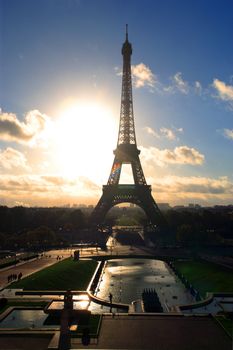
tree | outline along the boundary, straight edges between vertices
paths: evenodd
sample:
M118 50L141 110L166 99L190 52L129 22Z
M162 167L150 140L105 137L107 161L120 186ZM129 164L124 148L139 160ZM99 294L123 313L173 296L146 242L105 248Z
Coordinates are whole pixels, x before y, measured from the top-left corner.
M185 245L189 245L193 239L193 230L191 225L187 224L183 224L179 226L178 225L176 236L177 241Z

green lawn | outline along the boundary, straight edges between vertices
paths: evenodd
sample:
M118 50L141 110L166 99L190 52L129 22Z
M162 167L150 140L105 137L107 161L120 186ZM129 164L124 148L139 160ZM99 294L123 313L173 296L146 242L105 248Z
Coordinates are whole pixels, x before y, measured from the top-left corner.
M78 329L76 335L74 332L73 337L78 336L78 337L82 336L83 332L84 329L87 328L89 329L90 334L92 337L96 337L98 336L98 332L100 325L102 317L101 315L91 315L89 321L85 323L86 322L80 322L80 324L78 324Z
M78 326L77 330L73 331L72 332L72 337L81 337L83 333L84 330L87 329L89 330L89 334L93 337L97 337L102 318L102 315L92 314L84 314L78 316L78 319L73 319L72 324L74 325L78 325ZM60 324L60 316L53 314L54 315L49 315L45 322L45 325L52 325L59 326Z
M175 261L174 264L177 269L183 274L194 287L194 288L198 290L203 297L206 292L233 292L233 271L224 267L214 264L208 262L196 261Z
M18 288L22 288L25 290L69 290L67 289L76 290L86 290L96 268L98 262L91 260L85 260L75 261L70 258L59 262L51 266L33 274L25 278L20 281L13 283L8 287L14 289Z
M221 316L223 315L219 316L216 316L216 318L218 321L229 335L232 337L233 335L233 322L229 317L225 316Z

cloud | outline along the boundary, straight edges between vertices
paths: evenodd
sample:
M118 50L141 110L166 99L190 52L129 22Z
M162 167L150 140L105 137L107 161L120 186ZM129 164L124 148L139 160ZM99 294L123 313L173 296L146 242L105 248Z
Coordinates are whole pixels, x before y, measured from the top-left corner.
M169 176L163 179L162 182L168 192L180 192L180 191L184 192L193 193L203 193L218 194L233 193L233 183L229 181L227 177L221 177L217 179L204 177L197 177L193 176L189 177Z
M45 176L41 176L41 179L45 180L46 182L56 186L60 186L64 185L68 183L72 185L74 182L70 180L71 181L69 181L63 177L59 176L47 175L43 175Z
M94 189L94 183L87 179L83 177L79 177L75 179L69 179L61 176L47 175L29 175L25 174L20 176L14 175L5 175L1 174L0 177L0 191L11 191L23 192L27 194L33 194L44 193L44 195L48 196L48 192L51 195L60 193L62 196L62 192L66 192L68 188L73 190L78 189L85 188L86 192L89 188L91 183ZM99 186L96 185L95 188L99 190Z
M171 140L175 140L176 138L176 136L173 130L166 128L164 128L164 127L160 129L161 133L168 139Z
M141 63L137 65L132 65L131 69L132 73L133 81L136 88L140 88L146 86L152 87L152 89L155 85L156 78L154 74L152 72L150 68L143 63Z
M203 89L201 82L197 80L192 82L185 81L183 77L181 72L177 72L169 78L171 84L167 85L159 80L156 74L154 74L150 68L143 63L139 63L139 64L131 66L132 77L134 86L137 88L146 87L144 86L150 87L150 91L154 92L155 89L158 93L163 94L165 93L172 94L179 92L187 96L191 92L192 94L196 94L200 96L205 94L209 94L208 89ZM122 69L118 67L114 67L115 72L118 76L122 76Z
M223 203L223 204L232 202L233 188L233 182L228 179L228 177L224 176L218 178L200 177L193 176L189 177L174 176L170 175L172 176L159 177L155 179L152 183L152 187L154 194L155 199L165 201L165 200L170 201L176 204L180 202L180 203L201 202L204 204L210 204Z
M41 113L37 110L32 110L27 113L25 117L24 121L20 121L15 114L11 113L6 113L0 112L0 139L2 140L11 142L12 141L20 143L28 143L37 137L45 128L46 124L49 119L46 115Z
M223 131L223 135L227 138L233 140L233 129L224 129Z
M100 190L100 187L95 183L88 178L83 176L80 176L79 179L80 183L82 183L82 187L88 189L90 191L95 192Z
M188 82L184 81L182 77L182 73L181 72L177 72L173 77L173 82L174 82L177 89L181 92L185 94L187 94L189 91L189 87Z
M142 151L142 156L146 162L153 163L157 165L162 167L168 164L182 164L195 165L199 165L203 164L205 156L195 149L187 146L181 146L174 148L174 150L169 149L165 149L161 150L157 148L153 147L146 148L144 147L140 147Z
M86 190L87 191L91 192L95 191L99 191L99 186L97 185L92 181L88 178L84 176L80 176L75 179L71 179L60 176L46 175L47 176L43 175L45 176L41 176L41 179L45 180L48 184L52 184L54 186L67 186L71 187L75 186L79 186L79 188L82 188Z
M161 137L160 136L155 130L150 127L147 126L142 129L145 130L146 132L147 133L157 138Z
M183 133L183 128L175 128L178 132Z
M20 176L0 174L0 193L1 203L6 205L49 206L79 203L86 203L93 204L93 201L97 201L101 193L101 188L85 177L76 178L72 180L57 176L49 175L45 176L33 175L24 175ZM206 205L215 204L223 204L232 203L233 189L233 182L228 179L228 177L224 176L217 178L200 177L194 176L186 177L170 175L164 176L156 176L155 168L153 172L153 177L147 178L148 183L152 185L153 195L157 202L169 202L174 205L188 203L201 203Z
M194 86L194 87L196 94L201 95L202 93L202 86L200 82L199 81L195 81Z
M29 207L31 206L27 203L20 201L15 201L14 205L16 206Z
M17 168L17 170L26 170L26 171L30 170L30 168L27 164L27 160L23 153L19 152L19 151L9 147L2 151L0 149L0 168L6 169L7 170L11 170L15 168Z
M51 175L34 175L30 174L18 175L0 174L0 194L1 202L3 202L7 205L15 205L16 202L22 202L31 205L40 205L44 206L55 205L62 205L65 203L78 203L83 202L85 203L99 197L101 188L86 177L78 177L74 179L69 179L61 176Z
M218 98L224 101L233 101L233 86L225 84L224 82L217 79L214 79L212 85L214 87L218 94Z
M170 83L172 84L163 88L163 89L165 92L174 93L177 91L181 92L182 93L187 95L189 92L190 88L188 82L183 80L181 72L177 72L170 78L172 83Z
M166 128L164 127L160 128L158 132L153 129L150 127L147 126L143 128L147 133L157 138L161 138L162 137L166 138L170 140L178 140L176 133L181 133L183 132L183 128L174 128L173 126L173 129Z

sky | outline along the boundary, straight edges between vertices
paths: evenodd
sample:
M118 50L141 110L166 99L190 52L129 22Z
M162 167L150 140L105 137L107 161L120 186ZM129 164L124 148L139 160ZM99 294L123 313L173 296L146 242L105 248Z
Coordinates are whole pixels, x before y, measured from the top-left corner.
M233 41L233 2L229 0L42 0L0 0L0 205L49 206L71 204L95 205L102 194L102 185L107 183L114 157L113 151L116 147L120 112L122 59L121 48L125 38L125 25L128 24L129 39L133 47L132 61L133 98L137 145L141 151L140 158L147 182L151 187L156 203L167 202L173 206L194 203L205 206L233 204ZM121 183L132 183L132 171L126 164L122 170Z

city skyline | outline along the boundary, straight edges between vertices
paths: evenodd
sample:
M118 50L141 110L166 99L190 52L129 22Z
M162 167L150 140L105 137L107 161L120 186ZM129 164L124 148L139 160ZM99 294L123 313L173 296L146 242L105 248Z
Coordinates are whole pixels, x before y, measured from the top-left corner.
M129 39L133 47L132 61L133 97L137 144L141 152L140 159L148 184L152 185L153 195L157 202L168 202L172 205L198 203L204 206L222 204L233 204L233 168L232 157L233 135L233 91L232 68L233 49L231 43L233 31L231 20L233 5L226 1L176 1L146 1L142 3L138 1L110 1L54 0L36 2L25 0L0 0L2 22L0 42L1 67L0 74L1 85L0 144L0 204L51 206L70 202L96 205L101 192L101 185L106 184L113 160L113 151L116 147L120 109L122 59L121 47L125 37L125 23L129 24ZM122 183L131 183L132 177L127 165L123 170Z

